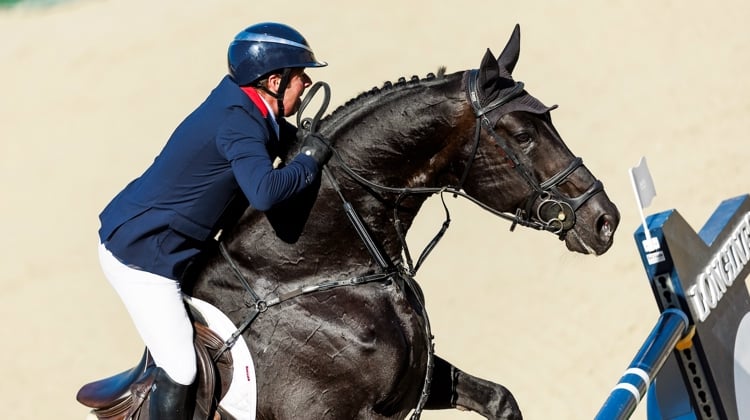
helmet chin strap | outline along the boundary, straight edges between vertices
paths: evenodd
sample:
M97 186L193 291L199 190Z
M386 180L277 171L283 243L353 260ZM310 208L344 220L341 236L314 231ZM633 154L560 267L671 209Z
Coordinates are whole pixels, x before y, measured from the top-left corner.
M270 91L267 87L260 85L257 86L257 88L262 90L276 99L278 112L277 111L276 119L279 120L285 118L285 110L283 102L284 98L285 91L288 85L291 78L291 68L284 68L281 74L281 80L279 84L279 87L276 93Z

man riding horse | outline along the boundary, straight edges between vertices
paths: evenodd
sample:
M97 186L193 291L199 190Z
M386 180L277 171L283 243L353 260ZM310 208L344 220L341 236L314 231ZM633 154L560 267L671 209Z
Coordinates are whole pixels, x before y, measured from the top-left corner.
M228 49L229 73L210 94L176 129L156 159L142 175L127 185L106 207L100 215L101 222L99 254L103 272L122 300L158 369L152 390L149 414L150 419L185 419L193 413L186 407L190 387L196 376L196 358L193 343L194 331L183 301L181 282L190 263L203 252L219 230L231 224L249 204L262 212L304 190L318 187L320 169L330 156L330 148L315 137L306 139L299 153L282 167L274 167L274 162L295 138L296 128L284 119L298 111L304 91L312 84L305 68L326 66L325 62L318 61L305 38L293 28L279 23L261 23L246 28L235 37Z
M185 289L189 302L219 313L227 323L223 332L196 316L196 349L198 363L196 410L206 419L218 412L223 418L296 419L301 418L403 420L411 411L413 420L424 410L457 408L471 410L490 420L520 420L523 415L510 390L500 384L466 373L435 353L424 298L415 277L416 271L448 227L450 219L443 195L461 196L511 223L511 231L518 225L551 232L571 251L599 256L610 249L620 217L601 182L567 146L552 123L549 107L530 94L512 75L520 53L520 29L517 25L499 57L487 49L478 68L400 80L365 92L321 120L325 105L312 120L297 120L306 135L292 139L293 127L272 117L298 112L297 101L309 82L303 68L320 66L302 37L288 27L272 24L249 27L230 45L230 75L177 130L150 169L122 192L102 214L103 266L116 274L113 282L132 309L139 330L152 331L150 312L161 321L169 315L185 321L180 292ZM148 354L136 368L83 387L77 397L100 418L165 418L184 417L188 378L179 384L167 363L176 360L188 369L174 354L186 351L192 332L183 324L181 347L172 352L161 349L154 393L147 392L155 378ZM443 201L447 220L413 265L405 237L427 197L437 194ZM286 57L281 66L292 71L262 68L254 73L251 57L268 61ZM147 346L174 344L171 333L164 338L143 336ZM287 166L274 170L269 158L278 155ZM332 152L322 183L316 174ZM303 109L320 84L316 84L299 106ZM220 227L225 227L216 245L209 241ZM217 334L206 340L206 325ZM228 223L244 208L238 223Z

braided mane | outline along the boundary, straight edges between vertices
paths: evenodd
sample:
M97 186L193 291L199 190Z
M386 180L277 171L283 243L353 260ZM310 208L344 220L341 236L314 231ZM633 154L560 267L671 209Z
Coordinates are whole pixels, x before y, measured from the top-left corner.
M437 74L430 72L424 78L414 75L408 80L404 77L400 77L397 82L386 81L380 88L376 86L367 91L362 92L354 98L349 100L335 109L332 113L323 119L323 121L334 119L338 117L347 110L356 108L357 104L378 95L412 85L445 77L446 70L446 66L440 66L437 71Z

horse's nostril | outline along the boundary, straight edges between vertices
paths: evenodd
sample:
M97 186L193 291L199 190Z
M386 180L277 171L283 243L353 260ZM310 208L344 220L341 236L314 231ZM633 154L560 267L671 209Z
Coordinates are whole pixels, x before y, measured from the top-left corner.
M600 217L597 221L597 230L602 241L607 242L611 239L613 234L616 227L615 222L612 216L605 214Z

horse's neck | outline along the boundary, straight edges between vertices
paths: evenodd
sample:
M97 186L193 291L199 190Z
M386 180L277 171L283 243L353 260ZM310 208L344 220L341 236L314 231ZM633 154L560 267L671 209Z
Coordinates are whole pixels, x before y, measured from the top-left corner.
M397 222L405 235L428 195L411 195L397 203L400 193L380 190L352 179L346 172L344 166L357 173L371 183L395 189L411 189L423 187L438 187L449 159L446 146L455 134L456 120L461 114L455 104L465 104L462 92L457 87L461 78L453 77L436 86L424 84L384 92L370 100L367 106L360 107L343 116L327 121L322 130L323 134L333 140L341 160L333 159L329 165L330 174L341 187L344 199L351 202L377 241L392 259L401 256L401 244L393 223ZM455 158L455 150L450 153L450 158ZM398 212L393 212L398 204Z

